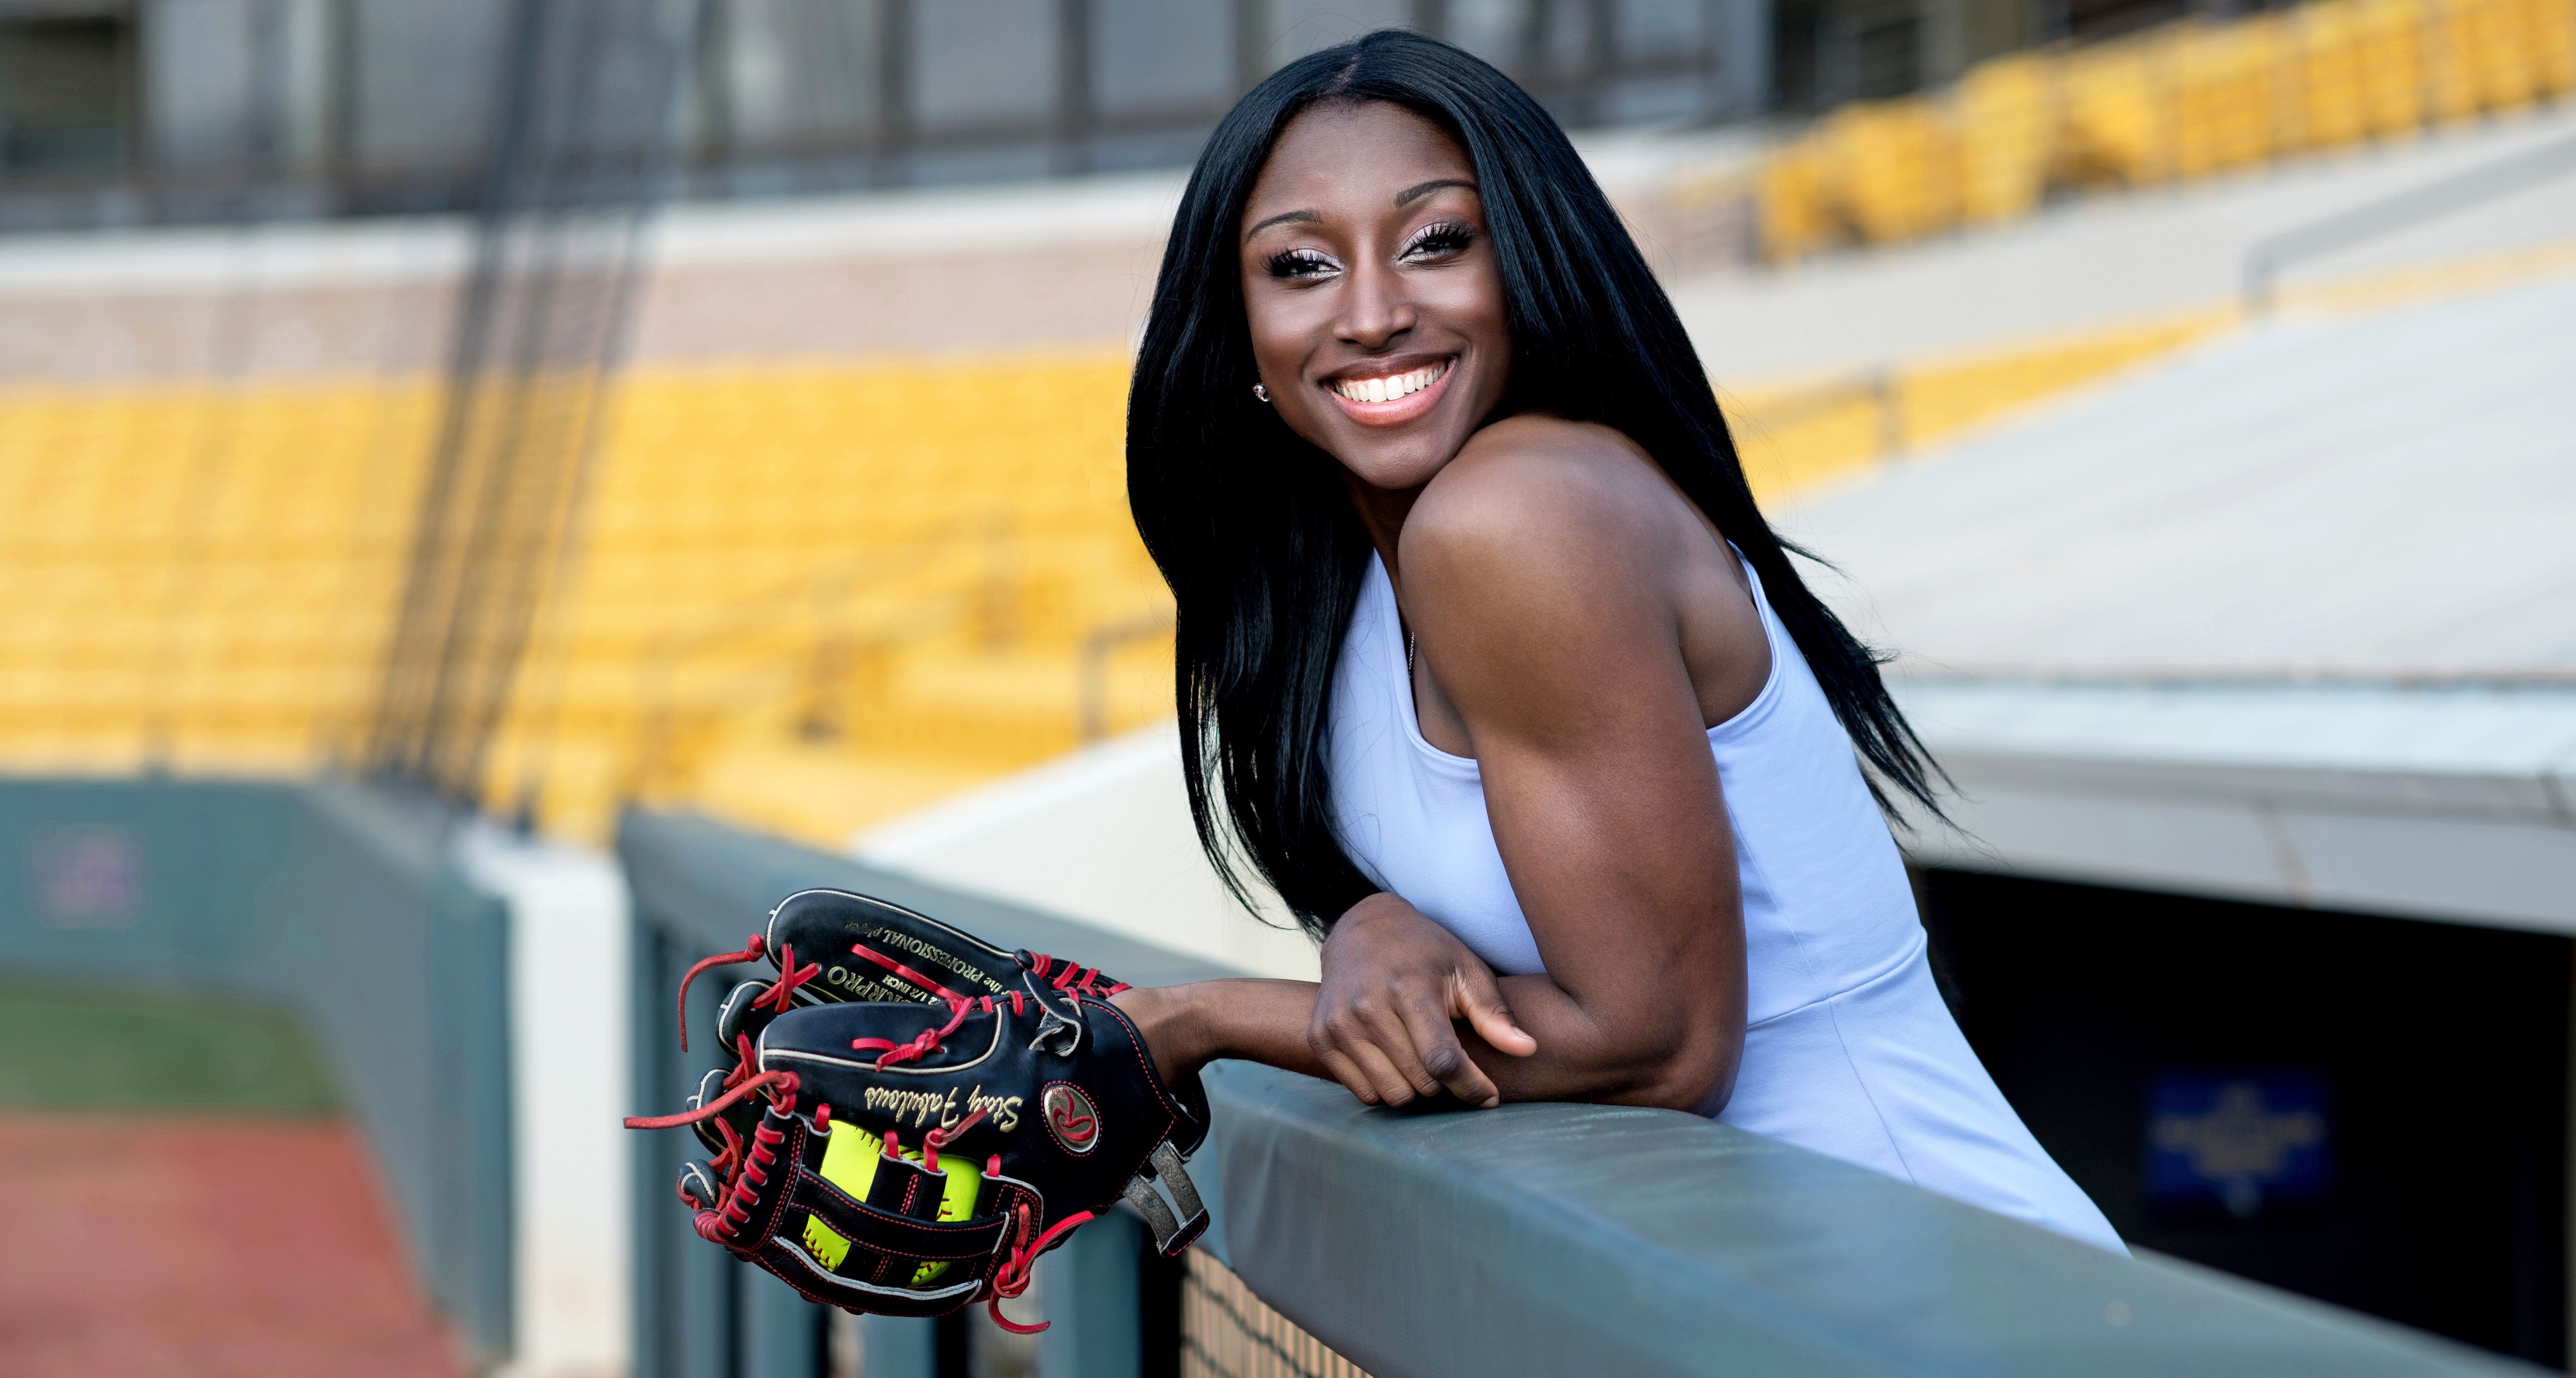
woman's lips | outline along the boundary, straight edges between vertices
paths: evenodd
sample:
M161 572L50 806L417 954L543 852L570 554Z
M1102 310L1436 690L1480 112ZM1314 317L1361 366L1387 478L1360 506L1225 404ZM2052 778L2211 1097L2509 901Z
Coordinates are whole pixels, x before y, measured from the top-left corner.
M1352 420L1364 425L1382 426L1399 424L1419 417L1435 407L1456 371L1457 358L1451 357L1433 366L1438 372L1427 384L1403 396L1389 400L1372 402L1348 396L1339 388L1353 386L1351 379L1328 380L1320 385Z

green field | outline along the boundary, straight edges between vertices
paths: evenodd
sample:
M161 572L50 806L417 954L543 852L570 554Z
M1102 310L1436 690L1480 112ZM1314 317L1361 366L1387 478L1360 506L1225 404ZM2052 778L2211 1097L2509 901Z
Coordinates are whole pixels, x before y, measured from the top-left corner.
M156 990L122 990L63 982L0 978L0 1109L202 1111L299 1115L329 1114L336 1104L331 1084L298 1019L274 1007Z

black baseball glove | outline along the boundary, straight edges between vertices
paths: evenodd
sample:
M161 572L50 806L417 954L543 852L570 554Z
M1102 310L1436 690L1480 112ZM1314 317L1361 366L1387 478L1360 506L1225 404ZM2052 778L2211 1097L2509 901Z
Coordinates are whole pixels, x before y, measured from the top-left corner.
M712 1162L689 1164L678 1187L701 1235L775 1274L810 1298L862 1312L935 1316L984 1299L1002 1325L999 1301L1024 1291L1035 1257L1121 1198L1143 1215L1165 1253L1177 1256L1207 1226L1206 1212L1181 1163L1206 1135L1206 1101L1195 1077L1167 1089L1134 1027L1106 998L1125 986L1034 953L1007 953L921 915L857 896L810 890L779 906L766 935L710 963L778 954L779 979L736 987L718 1020L740 1063L709 1073L685 1114L626 1122L637 1129L692 1124L717 1151ZM831 999L845 991L907 997L851 1004ZM825 960L836 941L848 959Z
M717 966L766 960L780 973L775 979L742 981L721 1002L716 1020L718 1043L732 1061L706 1073L684 1103L693 1111L710 1104L742 1079L749 1048L771 1019L793 1007L825 1003L914 1001L939 1006L1016 989L1067 1016L1074 995L1113 996L1129 987L1097 970L1041 954L997 947L977 936L888 901L836 890L814 889L792 894L773 910L762 932L751 934L742 950L708 957L692 966L678 985L678 1016L682 1051L688 1048L687 992L698 976ZM713 1155L750 1133L759 1110L739 1101L719 1116L692 1122L697 1135Z

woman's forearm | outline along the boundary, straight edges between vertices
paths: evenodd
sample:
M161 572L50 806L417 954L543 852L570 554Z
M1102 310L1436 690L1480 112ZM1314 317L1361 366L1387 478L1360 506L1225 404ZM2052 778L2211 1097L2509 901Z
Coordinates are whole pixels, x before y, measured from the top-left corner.
M1235 977L1166 987L1130 989L1113 1000L1138 1028L1165 1079L1218 1058L1240 1058L1330 1080L1331 1075L1307 1043L1317 986L1314 982Z
M1493 1080L1505 1101L1568 1101L1653 1106L1715 1115L1731 1094L1742 1041L1740 1028L1730 1037L1721 1021L1671 1017L1671 1011L1635 1010L1605 1016L1584 1005L1546 974L1498 977L1515 1022L1538 1042L1538 1053L1525 1058L1511 1057L1485 1043L1468 1024L1456 1026L1465 1053Z
M1733 1079L1734 1049L1719 1038L1706 1040L1711 1046L1645 1047L1627 1026L1604 1031L1599 1020L1544 975L1501 979L1515 1019L1536 1041L1538 1050L1527 1058L1506 1055L1481 1039L1463 1021L1455 1026L1460 1045L1508 1101L1550 1100L1658 1105L1706 1112L1722 1106ZM1217 1057L1246 1059L1328 1080L1338 1079L1309 1041L1318 986L1304 981L1241 978L1130 990L1115 1001L1137 1026L1164 1077L1195 1070ZM1419 1095L1437 1094L1438 1086L1419 1086Z

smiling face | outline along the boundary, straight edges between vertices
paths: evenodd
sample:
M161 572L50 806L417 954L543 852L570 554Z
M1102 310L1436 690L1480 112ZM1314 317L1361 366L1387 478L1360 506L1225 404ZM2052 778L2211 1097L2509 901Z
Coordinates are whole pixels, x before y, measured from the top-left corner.
M1511 347L1502 289L1470 161L1438 124L1391 104L1333 102L1311 108L1292 120L1275 145L1246 203L1241 251L1244 296L1256 364L1274 406L1293 431L1331 454L1364 484L1393 493L1418 489L1457 453L1504 396Z

